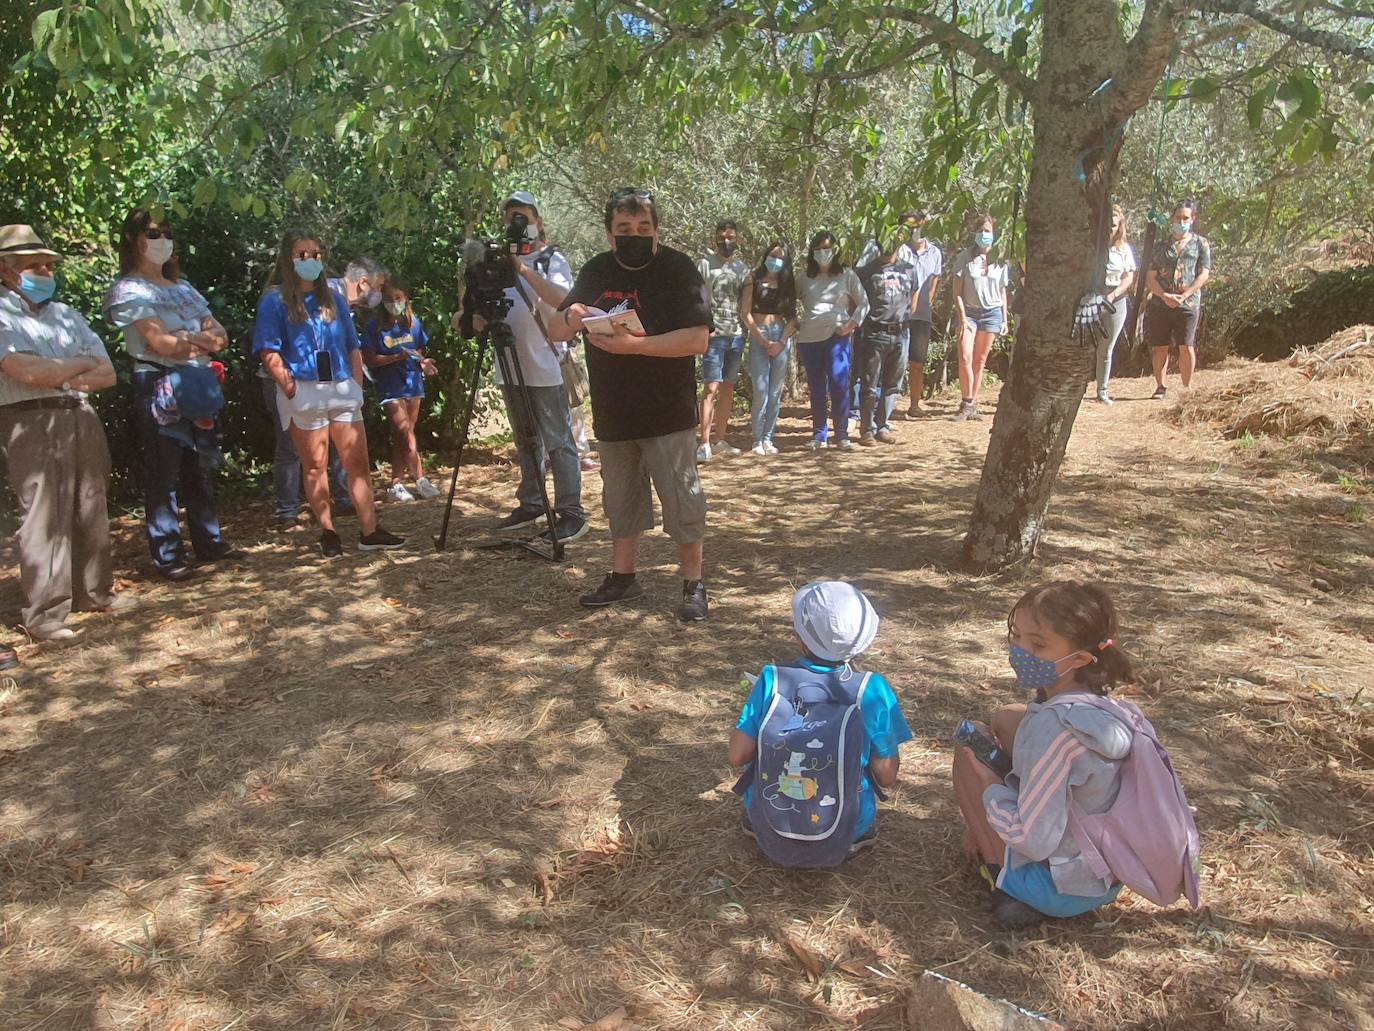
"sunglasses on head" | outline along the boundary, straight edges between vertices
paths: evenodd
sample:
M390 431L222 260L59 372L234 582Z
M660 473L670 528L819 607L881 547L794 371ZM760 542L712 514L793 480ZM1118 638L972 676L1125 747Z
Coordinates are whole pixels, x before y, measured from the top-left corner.
M170 229L164 229L150 228L144 231L145 238L152 240L157 240L165 238L170 240L174 238L173 233Z
M642 202L652 203L655 198L651 190L634 187L622 187L614 190L611 195L611 201L618 201L633 197Z

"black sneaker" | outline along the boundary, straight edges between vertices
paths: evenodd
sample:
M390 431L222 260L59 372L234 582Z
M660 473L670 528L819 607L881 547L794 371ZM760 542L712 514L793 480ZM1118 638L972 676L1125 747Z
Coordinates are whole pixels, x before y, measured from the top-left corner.
M496 525L498 531L518 530L533 525L543 518L545 514L542 509L534 509L518 507Z
M618 602L631 600L641 597L645 591L636 579L631 579L627 582L619 582L616 578L617 574L612 573L607 575L600 586L596 590L583 595L579 599L581 606L591 608L604 607Z
M361 551L393 550L403 547L406 542L406 538L391 534L378 525L372 533L359 538L358 549Z
M1167 387L1160 384L1151 396L1151 399L1156 400L1162 400L1166 398L1167 394Z
M157 574L166 580L176 583L185 582L193 577L195 571L184 561L179 560L168 566L157 567Z
M994 921L1001 929L1013 931L1028 929L1044 922L1047 918L1044 914L1000 889L992 891L991 914Z
M339 557L343 552L339 535L333 530L322 530L319 540L319 545L322 555L327 558Z
M679 619L685 622L706 620L708 613L708 601L707 590L702 580L684 581L683 598L677 612Z
M587 520L573 515L557 514L555 518L555 530L558 540L565 544L578 540L589 531L589 524ZM550 532L546 530L541 536L544 540L551 540Z

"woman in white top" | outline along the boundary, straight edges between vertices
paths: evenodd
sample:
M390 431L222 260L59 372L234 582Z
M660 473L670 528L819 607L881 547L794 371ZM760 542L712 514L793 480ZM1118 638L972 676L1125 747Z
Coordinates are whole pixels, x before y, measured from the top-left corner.
M953 293L955 313L959 326L959 371L962 397L960 406L953 418L957 421L982 419L976 404L987 357L998 335L1007 331L1009 273L1007 264L990 253L996 239L995 220L990 214L981 214L975 221L973 245L965 249L956 260L953 275Z
M1124 214L1120 205L1113 205L1111 242L1107 255L1103 293L1107 300L1115 306L1115 312L1106 317L1107 338L1099 343L1097 349L1097 401L1107 405L1114 404L1108 392L1113 351L1127 319L1128 297L1134 282L1138 265L1132 249L1126 241L1126 227Z
M822 231L812 237L803 274L797 280L797 292L802 311L797 337L799 357L805 369L810 397L813 437L808 446L812 451L824 449L830 444L826 423L828 407L834 430L834 445L842 451L855 447L848 435L851 367L851 334L863 321L869 309L867 294L854 270L838 258L836 238L833 233Z

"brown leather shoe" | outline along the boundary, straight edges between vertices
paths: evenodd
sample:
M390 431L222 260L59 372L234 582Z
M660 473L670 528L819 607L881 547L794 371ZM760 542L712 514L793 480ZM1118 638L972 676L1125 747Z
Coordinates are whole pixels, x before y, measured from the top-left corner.
M877 442L871 434L862 434L859 441L860 446L867 447L873 447L877 446Z
M876 435L876 440L883 443L888 444L896 443L897 439L895 435L889 430L885 428L878 431Z

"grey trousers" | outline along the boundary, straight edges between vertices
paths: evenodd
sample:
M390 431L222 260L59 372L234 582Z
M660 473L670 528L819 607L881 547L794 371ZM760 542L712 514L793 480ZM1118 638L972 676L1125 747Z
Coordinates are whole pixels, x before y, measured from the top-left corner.
M70 612L103 608L113 600L113 580L106 500L111 461L104 429L94 410L85 404L71 409L19 409L13 406L0 406L0 445L20 510L21 523L18 535L21 583L25 601L22 617L25 627L40 634L60 628Z

